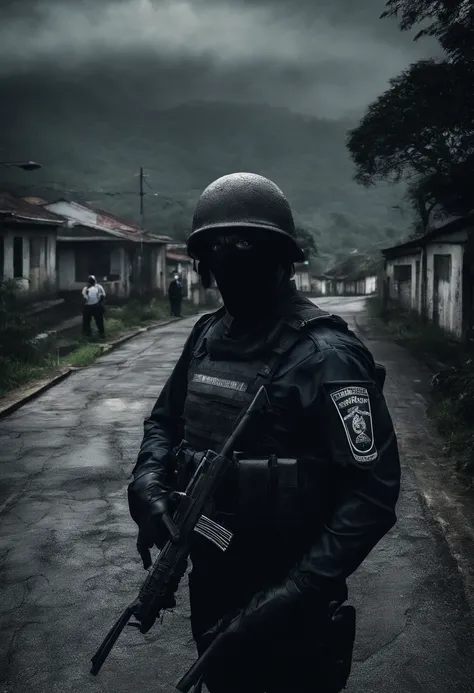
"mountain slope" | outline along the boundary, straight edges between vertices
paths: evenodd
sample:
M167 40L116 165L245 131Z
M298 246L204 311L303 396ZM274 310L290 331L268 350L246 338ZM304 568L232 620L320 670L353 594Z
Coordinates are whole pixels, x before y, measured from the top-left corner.
M35 103L35 129L26 128L27 113L23 113L25 126L17 122L15 132L22 133L21 141L9 143L12 150L28 152L28 157L40 161L44 168L34 174L34 181L45 188L33 186L33 174L28 175L29 191L51 198L59 195L55 191L70 190L73 197L85 199L135 220L139 220L138 169L143 165L146 175L145 224L183 239L188 231L193 208L201 190L216 177L234 171L252 171L272 178L287 194L298 222L315 231L319 250L331 257L352 247L365 248L375 243L389 245L401 235L401 217L391 208L400 201L401 191L383 185L366 191L352 180L352 168L345 146L346 131L354 124L322 120L263 105L196 102L182 104L166 110L155 110L128 103L107 108L101 103L86 110L79 100L71 96L58 102L50 98Z

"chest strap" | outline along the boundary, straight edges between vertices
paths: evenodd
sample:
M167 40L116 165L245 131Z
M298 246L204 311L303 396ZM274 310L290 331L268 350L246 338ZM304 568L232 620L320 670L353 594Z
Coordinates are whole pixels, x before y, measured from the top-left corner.
M261 386L271 381L275 373L283 358L296 344L300 340L302 331L309 325L313 324L319 320L333 320L333 315L314 306L306 309L299 310L297 314L283 318L282 334L278 343L272 350L270 356L258 371L257 376L253 384L249 387L248 392L251 393L257 392Z

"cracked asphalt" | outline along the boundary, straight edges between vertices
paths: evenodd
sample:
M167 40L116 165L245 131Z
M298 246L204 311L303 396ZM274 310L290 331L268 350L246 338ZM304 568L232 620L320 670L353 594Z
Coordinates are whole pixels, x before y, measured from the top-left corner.
M142 424L174 364L195 319L190 318L144 334L97 361L93 367L75 374L0 422L0 693L67 693L71 691L117 693L136 691L171 693L177 680L196 658L190 630L186 583L179 588L178 607L144 636L132 627L124 631L97 678L89 674L90 658L123 608L134 598L145 574L135 550L136 528L127 511L126 488L142 435ZM351 601L358 609L358 636L348 693L474 693L474 627L458 564L452 557L442 531L421 491L415 465L431 465L442 444L426 423L424 385L427 376L411 360L409 371L406 352L379 339L369 343L377 359L388 364L386 394L398 434L404 471L398 523L350 580ZM319 299L318 303L342 315L354 329L363 312L363 300Z

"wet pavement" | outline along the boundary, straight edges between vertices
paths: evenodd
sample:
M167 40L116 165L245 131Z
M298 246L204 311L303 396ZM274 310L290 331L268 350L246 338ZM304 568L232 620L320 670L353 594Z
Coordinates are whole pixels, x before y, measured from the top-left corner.
M136 527L128 515L126 488L142 435L142 424L177 358L195 317L146 333L97 361L93 367L82 370L0 422L0 693L133 692L172 693L174 684L196 657L190 631L186 584L181 585L177 608L144 636L132 628L125 630L97 678L89 674L90 658L121 610L134 598L145 574L135 550ZM443 445L425 419L427 372L417 366L400 347L363 333L376 358L388 366L386 395L397 430L404 467L403 489L398 509L399 521L350 581L351 600L358 608L358 635L349 693L474 693L474 648L473 625L458 564L452 557L440 526L420 489L420 478L412 470L427 469ZM343 315L356 330L365 323L362 299L321 299L317 303Z

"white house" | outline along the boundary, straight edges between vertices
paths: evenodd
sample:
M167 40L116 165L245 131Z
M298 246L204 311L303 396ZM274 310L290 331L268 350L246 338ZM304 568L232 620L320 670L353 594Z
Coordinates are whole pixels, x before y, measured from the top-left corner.
M182 243L169 243L167 247L166 255L168 284L176 271L179 275L183 284L184 293L184 297L192 301L194 305L207 305L212 306L220 300L220 294L215 286L205 290L202 286L200 278L198 274L194 269L194 263L192 258L187 255L186 244Z
M304 292L311 292L311 281L309 273L309 261L305 261L300 263L295 263L295 274L293 278L294 279L297 290Z
M385 261L383 277L383 290L385 302L396 301L405 307L416 311L457 338L463 338L473 330L473 314L474 256L472 244L472 232L474 228L474 213L433 229L423 237L382 250Z
M166 265L166 245L170 237L142 231L138 225L121 219L112 214L96 208L88 203L79 203L61 199L44 207L50 211L67 219L68 223L58 236L58 287L60 291L77 291L83 287L88 275L94 274L104 287L109 296L126 297L134 290L159 291L164 294L167 288Z
M57 232L65 225L65 220L45 209L29 202L22 198L5 193L0 193L0 279L14 279L23 290L33 293L56 293L56 252Z

